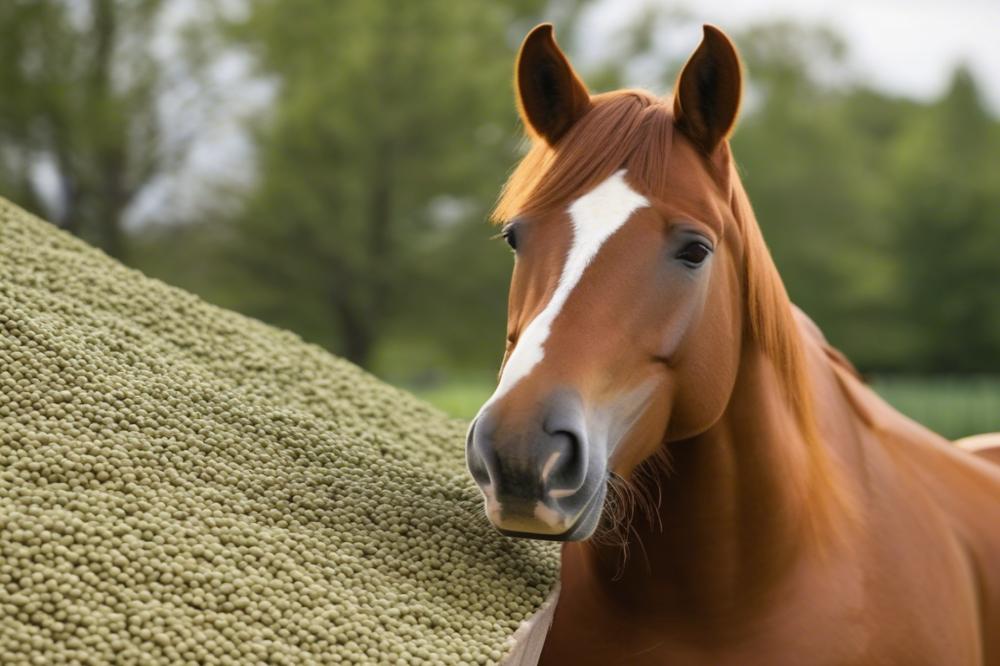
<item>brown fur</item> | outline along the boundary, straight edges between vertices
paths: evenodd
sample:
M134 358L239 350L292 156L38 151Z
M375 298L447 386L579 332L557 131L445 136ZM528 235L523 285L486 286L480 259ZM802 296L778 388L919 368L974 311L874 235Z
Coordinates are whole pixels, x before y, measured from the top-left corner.
M589 190L622 167L642 191L652 193L669 191L667 159L671 151L675 122L671 100L658 98L642 90L627 90L598 95L593 98L592 107L565 135L555 148L537 139L506 183L492 216L497 223L555 208ZM787 293L771 258L735 169L723 175L745 252L745 283L748 321L755 338L781 371L789 400L793 402L800 424L807 433L812 431L812 418L808 383L803 373L797 333Z

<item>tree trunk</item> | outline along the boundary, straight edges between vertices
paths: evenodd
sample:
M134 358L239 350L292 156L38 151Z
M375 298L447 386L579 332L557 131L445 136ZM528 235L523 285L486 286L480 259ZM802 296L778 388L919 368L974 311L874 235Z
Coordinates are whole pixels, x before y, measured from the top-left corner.
M376 332L369 317L347 302L348 298L335 296L333 303L339 325L341 336L341 353L343 357L361 367L368 369L376 337Z
M99 200L96 207L98 218L95 222L99 231L100 245L109 255L123 262L127 261L125 235L122 226L124 213L128 200L125 181L127 177L125 160L122 151L124 147L117 145L108 149L99 157L101 166L100 185L96 193Z
M368 226L369 232L367 253L371 279L371 302L374 317L381 318L389 288L389 273L392 269L391 224L391 186L392 152L390 144L384 141L376 146L374 156Z
M361 280L342 274L334 288L331 300L338 322L342 338L341 347L344 357L362 367L368 368L373 350L379 338L390 287L390 276L393 266L391 234L391 148L384 142L375 147L367 220L366 273Z
M125 127L121 125L115 112L114 91L111 79L111 66L114 55L118 29L116 9L112 0L95 0L92 8L94 13L93 28L95 35L95 50L91 93L93 106L99 112L100 130L93 156L97 171L94 188L89 194L96 199L91 208L96 218L93 222L97 236L99 246L111 256L121 261L125 261L126 248L122 224L123 213L128 201L126 180L128 166L125 152L127 139Z

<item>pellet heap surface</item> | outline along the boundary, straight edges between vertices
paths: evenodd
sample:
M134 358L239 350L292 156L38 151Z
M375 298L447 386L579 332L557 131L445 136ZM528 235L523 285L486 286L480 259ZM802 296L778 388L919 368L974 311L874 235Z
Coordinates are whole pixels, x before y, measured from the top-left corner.
M505 539L489 529L463 464L463 425L291 334L219 308L132 270L0 199L0 663L272 663L492 663L501 659L518 624L536 610L556 581L557 552L552 545Z

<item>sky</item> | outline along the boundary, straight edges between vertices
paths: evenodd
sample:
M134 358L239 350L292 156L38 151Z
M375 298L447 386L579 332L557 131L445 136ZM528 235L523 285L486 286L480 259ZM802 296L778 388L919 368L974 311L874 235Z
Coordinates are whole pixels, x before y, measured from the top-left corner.
M956 65L964 63L970 67L991 109L1000 116L1000 0L676 0L601 0L585 16L580 32L588 36L585 57L601 57L616 28L626 25L650 6L688 11L694 20L687 30L663 38L678 41L681 52L691 52L701 36L696 24L712 23L729 32L735 32L754 23L791 18L806 24L824 24L836 30L847 42L849 69L859 80L889 92L925 100L934 98L943 92ZM629 82L639 86L645 82L638 80Z

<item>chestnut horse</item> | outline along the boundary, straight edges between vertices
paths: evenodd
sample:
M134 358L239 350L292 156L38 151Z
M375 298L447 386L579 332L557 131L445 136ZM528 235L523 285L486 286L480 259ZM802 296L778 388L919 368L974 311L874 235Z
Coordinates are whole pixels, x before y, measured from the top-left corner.
M495 213L516 256L510 293L507 347L497 389L470 426L466 457L492 523L506 535L563 541L560 589L540 657L543 664L1000 666L1000 466L950 443L893 410L861 382L850 364L790 302L770 256L735 168L728 141L741 97L741 64L730 40L710 25L680 75L672 102L635 89L591 95L560 50L548 24L527 36L515 67L518 105L533 144L505 187ZM969 445L988 453L989 441Z

